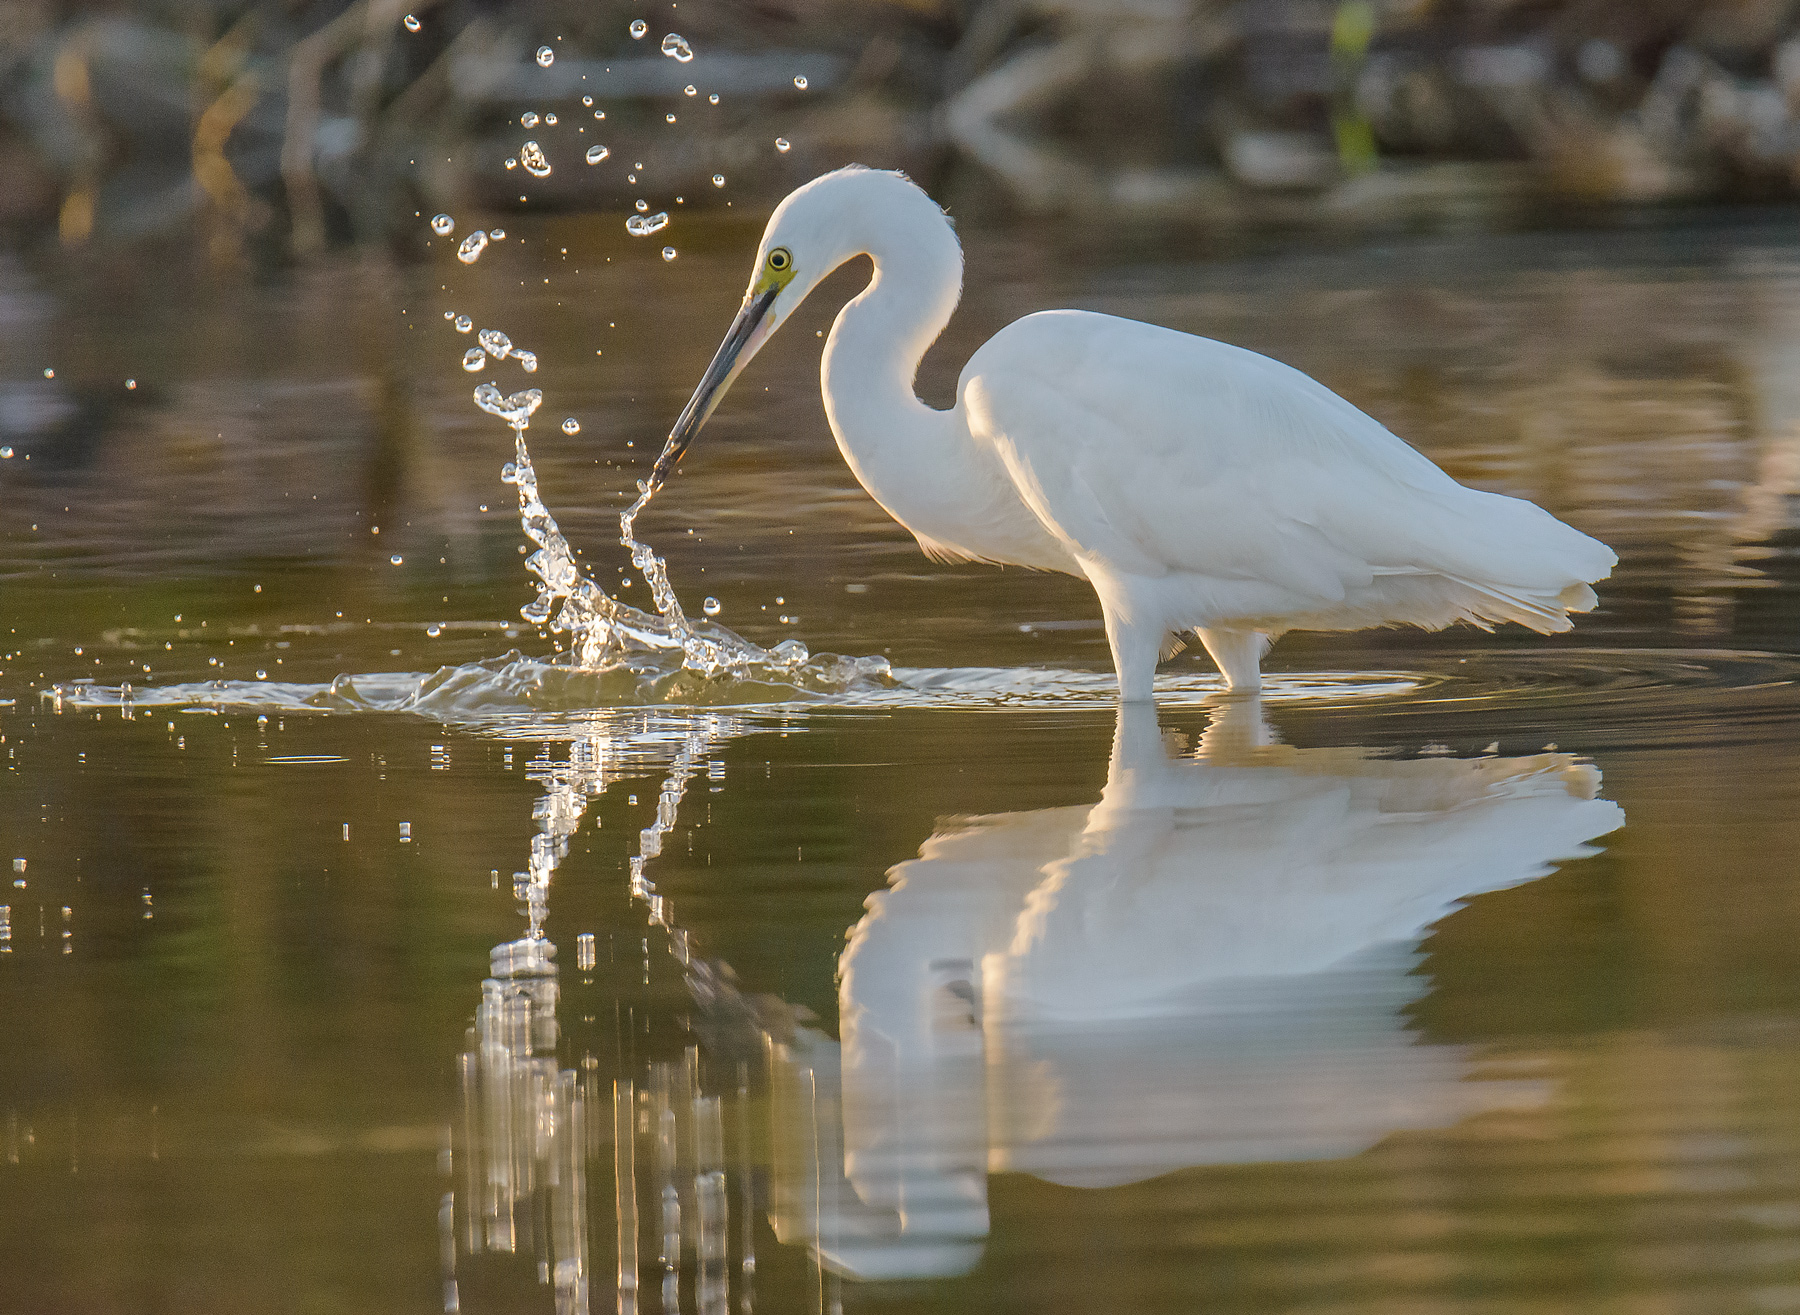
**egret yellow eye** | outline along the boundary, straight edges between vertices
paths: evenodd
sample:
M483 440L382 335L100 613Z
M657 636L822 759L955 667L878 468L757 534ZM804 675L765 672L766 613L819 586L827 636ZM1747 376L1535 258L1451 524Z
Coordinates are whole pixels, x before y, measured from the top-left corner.
M793 262L790 253L784 248L775 248L768 256L768 265L770 269L778 272L787 270Z

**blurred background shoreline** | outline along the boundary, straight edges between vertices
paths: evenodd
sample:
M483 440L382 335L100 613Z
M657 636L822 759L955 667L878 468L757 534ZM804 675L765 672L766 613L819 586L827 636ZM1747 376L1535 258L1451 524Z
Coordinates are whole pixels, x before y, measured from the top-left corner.
M1544 209L1792 199L1800 172L1800 26L1791 0L792 0L674 5L372 0L245 4L194 2L77 5L11 0L0 7L0 225L11 243L82 246L193 236L214 264L275 264L358 242L418 253L429 213L626 212L628 164L690 208L766 207L804 179L848 161L906 169L964 214L1187 222L1215 229L1515 224ZM553 171L531 180L507 165L525 135L540 142ZM685 40L692 58L664 56L670 32ZM608 165L583 164L589 145L608 147Z

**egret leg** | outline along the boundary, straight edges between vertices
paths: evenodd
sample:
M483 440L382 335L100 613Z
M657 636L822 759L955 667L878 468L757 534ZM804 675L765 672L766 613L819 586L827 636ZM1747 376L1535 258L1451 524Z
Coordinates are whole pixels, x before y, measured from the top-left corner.
M1234 692L1253 693L1261 689L1260 660L1272 642L1271 636L1262 631L1197 628L1196 633L1223 676L1228 690Z
M1102 603L1105 625L1119 683L1121 701L1126 703L1154 701L1153 681L1164 632L1160 624L1153 627L1132 624L1121 617L1118 609Z

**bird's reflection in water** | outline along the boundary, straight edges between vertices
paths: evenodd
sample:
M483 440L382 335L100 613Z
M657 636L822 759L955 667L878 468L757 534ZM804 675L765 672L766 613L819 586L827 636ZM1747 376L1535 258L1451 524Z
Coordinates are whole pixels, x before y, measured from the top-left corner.
M1598 798L1599 772L1563 753L1517 758L1385 760L1356 749L1297 749L1275 744L1254 701L1223 703L1191 756L1164 742L1149 705L1121 711L1106 787L1099 804L974 819L933 838L872 897L841 961L842 1045L803 1031L775 1050L776 1168L773 1217L779 1237L813 1246L826 1268L863 1278L960 1274L978 1261L987 1229L986 1174L1014 1170L1077 1187L1117 1186L1184 1167L1353 1156L1395 1131L1445 1126L1478 1111L1542 1098L1531 1084L1474 1080L1463 1048L1422 1044L1402 1012L1430 984L1415 972L1425 931L1466 897L1535 879L1624 822L1618 806Z
M1481 1079L1466 1049L1422 1043L1402 1011L1430 985L1415 970L1426 929L1468 896L1535 879L1624 822L1618 806L1598 798L1599 772L1569 755L1388 760L1356 748L1298 750L1275 742L1254 699L1221 703L1193 750L1161 732L1149 704L1121 711L1103 796L1097 804L973 818L931 838L869 901L840 961L841 1043L777 1000L741 995L727 967L690 955L687 934L649 872L689 782L739 726L714 717L665 731L657 812L631 862L631 891L663 933L690 1004L678 1049L652 1058L621 1033L604 1065L558 1034L555 948L541 936L551 878L590 801L616 777L620 739L577 739L566 762L530 764L543 787L529 870L516 875L527 935L496 947L464 1055L453 1191L444 1202L446 1306L455 1309L457 1258L496 1252L533 1258L561 1313L587 1312L592 1278L614 1251L614 1294L595 1303L621 1311L754 1309L755 1216L765 1213L779 1241L808 1248L826 1279L946 1276L972 1268L988 1236L987 1175L1010 1170L1077 1187L1110 1187L1193 1166L1349 1157L1397 1131L1445 1126L1474 1113L1543 1097L1535 1084Z

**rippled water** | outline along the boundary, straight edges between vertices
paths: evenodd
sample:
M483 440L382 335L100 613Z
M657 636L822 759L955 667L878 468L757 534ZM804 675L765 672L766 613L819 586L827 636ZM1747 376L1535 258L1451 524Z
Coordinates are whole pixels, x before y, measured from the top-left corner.
M623 601L648 606L616 522L734 308L753 231L688 225L672 264L609 221L521 223L469 268L446 237L426 269L331 269L265 285L0 263L0 617L1 857L0 1308L501 1310L1738 1311L1800 1308L1800 297L1800 248L1780 222L1743 222L1225 255L1063 234L969 234L971 297L921 384L941 401L972 344L1027 309L1080 304L1228 337L1294 361L1379 415L1465 481L1531 497L1621 550L1621 570L1573 634L1288 636L1261 701L1223 700L1203 655L1164 668L1157 713L1116 714L1096 606L1074 581L924 561L843 469L818 412L815 353L844 277L762 354L639 526L685 599L758 644L892 660L892 674L813 682L770 670L708 680L653 652L583 673L517 613L529 601L505 429L472 408L451 313L511 326L537 350L549 424L530 432L541 493L588 570Z

